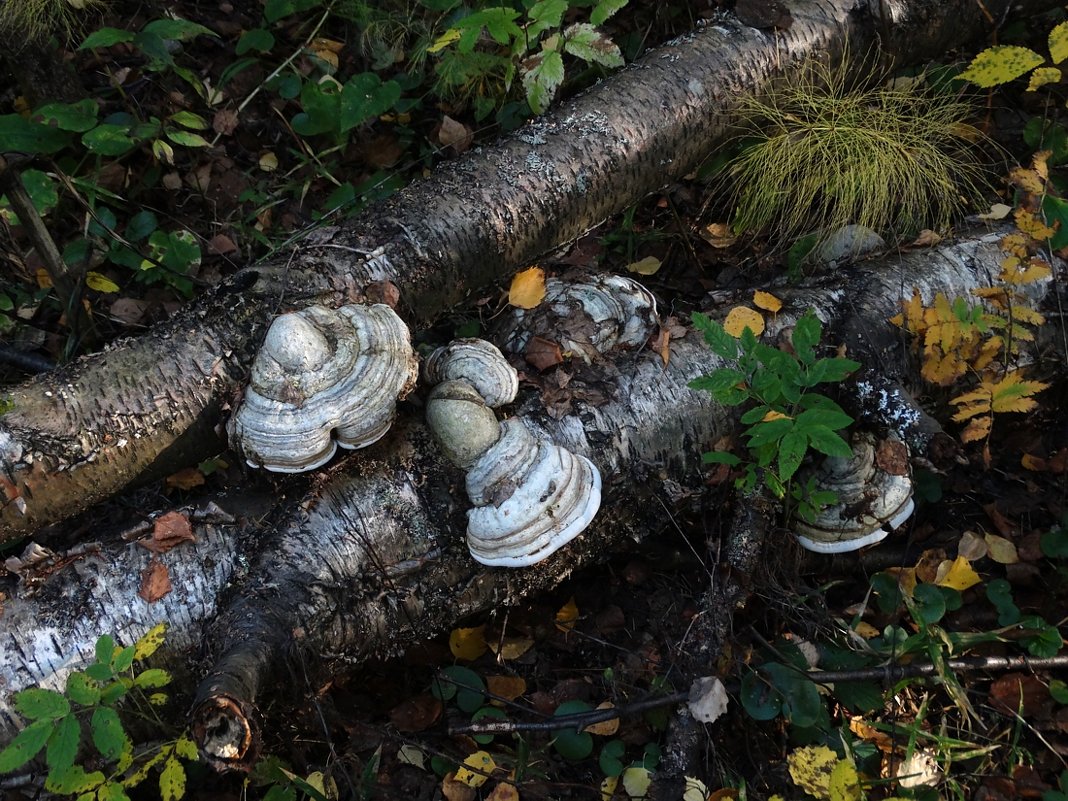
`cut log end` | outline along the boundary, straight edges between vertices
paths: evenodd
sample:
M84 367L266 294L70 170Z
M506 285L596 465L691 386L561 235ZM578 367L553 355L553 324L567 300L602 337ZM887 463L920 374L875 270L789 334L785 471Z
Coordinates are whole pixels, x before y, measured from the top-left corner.
M257 727L252 724L253 711L246 705L235 699L222 695L210 697L199 704L193 711L191 722L192 734L205 760L217 771L236 771L249 772L255 764L261 745Z

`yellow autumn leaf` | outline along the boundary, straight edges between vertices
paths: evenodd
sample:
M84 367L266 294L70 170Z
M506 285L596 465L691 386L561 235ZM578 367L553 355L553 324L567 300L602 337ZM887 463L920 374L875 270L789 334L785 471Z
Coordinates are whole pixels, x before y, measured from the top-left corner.
M1054 64L1058 64L1068 57L1068 22L1061 22L1050 31L1048 38L1048 45L1051 59Z
M881 635L881 631L872 625L864 621L858 621L853 627L853 631L863 638L866 639L872 639Z
M604 778L600 785L600 789L602 801L611 801L614 795L619 781L619 777L614 776Z
M470 628L459 627L451 631L449 638L449 644L450 650L455 658L468 661L473 661L485 653L488 647L484 636L485 626L481 626Z
M829 795L830 801L860 801L863 797L857 772L853 764L846 760L841 760L833 768L829 782Z
M537 306L544 298L546 291L544 269L534 266L515 275L510 286L508 300L509 304L524 309L531 309Z
M1021 466L1030 471L1045 471L1048 465L1045 459L1025 452L1021 458Z
M1041 242L1048 240L1054 235L1055 231L1033 212L1026 209L1018 209L1015 213L1016 224L1019 229L1033 238Z
M959 556L951 562L947 560L940 564L936 576L935 585L945 587L959 591L963 591L981 582L980 578L967 559Z
M512 701L525 693L527 688L525 679L520 676L506 676L495 675L486 677L487 690L490 694L506 701Z
M514 660L526 653L534 645L534 639L527 637L506 637L502 642L496 639L488 643L490 649L502 659L507 660Z
M630 798L636 799L644 798L648 792L652 777L652 772L643 767L637 767L633 766L625 769L621 777L621 779L624 789Z
M1014 318L1017 323L1021 322L1030 325L1039 326L1045 323L1045 317L1040 313L1029 307L1021 305L1013 305L1012 310ZM1019 332L1017 329L1016 333L1018 336Z
M272 152L268 151L260 155L258 162L258 165L261 170L265 172L271 172L277 169L279 165L278 157Z
M570 631L573 627L579 616L579 611L573 596L557 612L555 616L556 627L562 631Z
M826 746L807 746L795 749L787 757L788 768L791 778L796 785L808 794L825 801L830 798L830 781L832 773L839 760L834 751Z
M682 797L682 801L706 801L710 795L707 787L704 782L697 778L688 776L684 776L684 791Z
M618 717L602 721L586 726L583 731L600 736L612 736L619 730L620 720ZM597 710L614 709L614 704L608 700L599 704L596 708Z
M490 794L486 797L486 801L519 801L519 797L518 789L512 782L503 781L498 783Z
M625 268L630 272L645 276L652 275L656 273L660 268L662 263L661 260L653 256L649 256L635 262L629 263Z
M166 634L167 624L163 622L157 624L140 637L134 645L134 659L138 661L146 659L152 655L163 644Z
M1043 63L1043 56L1026 47L1012 45L1000 45L987 48L979 53L966 70L959 74L959 78L973 83L982 88L989 88L1010 82Z
M993 385L991 389L991 408L994 413L1017 412L1027 412L1032 410L1037 406L1037 402L1031 396L1048 388L1048 384L1041 382L1024 380L1020 379L1018 371L1014 371L1005 376L1002 380Z
M782 419L790 419L789 416L781 412L774 410L769 410L760 421L763 422L769 422Z
M109 279L101 274L93 271L88 271L86 274L85 283L88 288L105 293L114 293L119 291L119 286Z
M1015 564L1019 562L1019 557L1016 547L1012 541L998 535L990 534L985 534L984 537L987 547L987 551L990 558L994 561L1000 564Z
M962 443L969 443L985 439L990 433L992 426L992 416L975 417L962 432L960 436Z
M1044 85L1060 82L1061 78L1061 70L1055 67L1041 67L1034 70L1031 75L1026 91L1030 92L1034 92Z
M732 336L737 338L741 336L745 328L749 328L756 337L763 333L765 327L763 317L755 310L748 307L739 306L731 309L723 324L724 330Z
M427 48L426 52L431 54L439 52L449 45L459 40L462 34L460 30L456 28L449 28L445 33L440 36Z
M753 298L753 302L756 307L770 312L774 314L781 310L782 306L782 301L770 293L758 290L754 292Z
M1034 169L1018 166L1010 169L1008 178L1012 183L1025 192L1038 195L1042 194L1044 190L1044 183L1039 173ZM1019 208L1015 210L1015 215L1019 218L1021 211L1030 214L1026 209ZM1027 232L1021 225L1021 231Z
M461 783L473 788L481 787L485 783L496 766L494 761L487 751L477 751L466 758L455 774L454 781Z

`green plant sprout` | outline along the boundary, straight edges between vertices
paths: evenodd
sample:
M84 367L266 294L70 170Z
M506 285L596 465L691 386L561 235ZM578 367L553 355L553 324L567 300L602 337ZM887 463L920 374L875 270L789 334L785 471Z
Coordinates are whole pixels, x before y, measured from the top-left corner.
M759 477L776 498L789 500L799 518L812 523L819 508L835 501L834 493L815 489L814 479L802 485L792 480L810 448L826 455L848 458L853 451L837 432L851 425L854 420L829 398L811 390L820 383L839 383L861 366L855 361L841 357L817 358L816 349L822 335L822 324L811 310L797 320L791 338L794 354L760 343L748 326L737 339L726 332L721 324L698 312L691 317L711 349L728 364L690 382L689 387L710 392L717 401L728 406L750 406L741 417L751 458L736 486L746 492L754 490ZM704 453L704 462L739 466L743 461L734 454L723 451Z
M197 746L185 734L158 743L138 754L120 716L120 710L146 718L159 729L167 728L154 709L170 700L164 689L171 681L171 674L160 668L142 668L140 663L149 658L164 641L166 627L161 622L130 646L122 647L108 634L97 639L93 662L84 670L70 673L63 692L34 688L20 691L14 695L14 707L30 722L0 753L0 774L18 770L43 751L47 770L45 790L52 793L77 795L79 801L94 799L127 800L127 790L141 784L154 769L159 769L159 790L163 801L176 801L185 795L186 775L183 763L198 760ZM85 755L83 745L86 724L96 756Z

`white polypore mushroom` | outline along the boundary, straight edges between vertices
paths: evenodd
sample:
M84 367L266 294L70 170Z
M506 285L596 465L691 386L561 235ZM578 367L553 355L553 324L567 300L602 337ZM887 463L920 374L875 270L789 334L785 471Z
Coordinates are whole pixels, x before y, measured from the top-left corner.
M542 561L586 529L600 507L600 472L590 460L553 443L537 439L522 422L513 418L498 424L490 406L511 402L518 386L515 372L495 347L477 340L462 340L435 352L428 360L426 371L430 380L448 379L434 388L427 401L427 421L447 456L462 467L470 467L466 481L468 495L475 507L468 512L467 541L473 557L481 563L493 566L523 567Z
M827 457L813 475L818 489L835 492L837 499L835 503L819 511L812 522L795 521L797 541L807 550L828 554L849 552L880 541L909 518L914 510L912 482L908 474L907 462L904 458L896 460L901 465L892 471L878 465L873 437L865 435L854 436L852 457ZM905 444L895 441L887 444L908 454Z
M323 466L333 455L338 445L344 448L363 448L383 437L393 420L397 401L413 388L418 369L407 326L388 305L350 305L334 310L316 306L275 318L255 359L244 398L228 425L231 443L252 466L280 472L301 472Z

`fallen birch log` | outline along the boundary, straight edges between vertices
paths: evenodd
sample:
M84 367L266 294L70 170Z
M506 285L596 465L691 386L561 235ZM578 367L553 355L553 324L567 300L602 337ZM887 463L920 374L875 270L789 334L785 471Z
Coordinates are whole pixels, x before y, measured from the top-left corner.
M786 31L763 32L726 17L648 54L627 69L494 146L474 150L340 228L321 228L274 262L243 271L148 335L112 345L105 351L6 391L9 408L0 422L0 544L80 512L138 480L150 480L221 451L218 424L238 392L271 315L281 307L297 307L319 300L335 305L368 296L376 282L391 281L401 289L401 306L412 322L432 320L474 293L484 292L557 245L570 240L640 198L691 172L709 152L729 138L736 98L761 88L770 77L795 75L808 57L846 53L854 70L868 70L866 56L875 41L901 65L941 57L948 48L984 34L988 24L972 0L916 0L858 5L854 0L802 0L791 5L792 23ZM1030 0L1012 7L1023 15L1054 5L1046 0ZM1009 7L1006 0L987 5L998 20Z
M155 557L170 573L175 591L152 604L138 596L152 554L130 543L109 542L46 579L39 589L23 586L5 603L0 634L0 685L10 692L35 684L61 688L65 674L88 655L98 634L113 632L131 642L162 619L172 626L165 658L188 680L203 666L188 667L206 649L217 661L200 688L202 743L223 762L241 764L251 754L231 747L252 729L255 710L287 657L300 652L316 665L402 652L406 646L446 629L467 615L523 599L660 528L678 506L699 497L705 483L699 455L719 439L737 435L733 415L687 383L720 364L694 331L671 341L668 365L653 351L621 354L577 371L571 380L573 412L555 419L532 397L518 411L531 427L594 461L604 477L605 506L592 527L563 551L534 567L520 570L488 569L471 560L463 544L466 503L461 472L443 459L429 433L410 408L387 438L312 478L294 478L277 483L276 495L300 499L284 503L265 528L249 538L226 524L200 525L197 540ZM770 343L810 307L826 322L828 348L840 343L833 332L863 318L867 335L877 341L896 338L888 319L916 286L928 301L939 291L952 298L991 283L999 268L998 233L988 233L965 241L854 265L794 288L774 289L785 303L764 337ZM906 375L906 344L901 340L870 369L894 377ZM7 693L0 700L0 740L14 731L17 724ZM715 316L749 294L740 293L703 308ZM886 406L880 422L885 425L903 417ZM581 398L587 388L608 399L602 403Z

